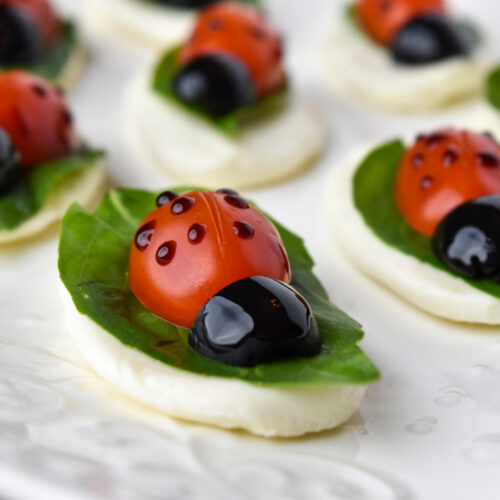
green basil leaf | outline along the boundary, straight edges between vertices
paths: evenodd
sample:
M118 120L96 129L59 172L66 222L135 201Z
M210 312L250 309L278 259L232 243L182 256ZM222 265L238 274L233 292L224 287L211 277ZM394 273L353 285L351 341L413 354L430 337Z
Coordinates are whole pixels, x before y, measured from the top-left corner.
M492 104L495 108L500 109L500 67L497 67L489 73L487 78L486 85L487 98L490 104Z
M61 30L60 37L38 58L32 63L21 65L4 65L0 66L0 71L16 68L21 68L26 70L53 82L57 82L72 54L72 52L77 42L77 38L76 29L73 23L66 21L61 23Z
M473 280L464 278L455 273L441 262L434 253L432 247L432 238L422 234L412 228L398 209L395 197L395 187L397 172L405 150L405 146L401 140L395 140L379 147L370 153L363 161L356 171L353 181L353 194L354 204L373 233L387 244L406 254L411 256L442 271L461 279L473 287L496 297L500 297L500 284L488 279Z
M0 230L10 230L19 226L42 209L52 192L72 176L76 175L86 168L91 166L99 158L104 155L101 151L84 150L58 159L33 168L24 170L21 179L7 193L0 195Z
M284 385L307 385L341 383L355 384L372 382L378 378L378 371L356 344L364 336L360 325L329 302L327 293L312 272L313 262L300 238L276 223L289 257L293 276L292 285L309 301L323 335L325 345L320 354L312 358L297 358L261 364L251 368L243 368L227 365L202 357L188 345L188 330L169 323L152 314L141 305L129 288L127 274L129 253L134 235L142 220L155 206L156 193L127 189L120 189L109 193L93 215L75 203L68 211L63 220L59 250L59 267L60 277L71 295L76 308L124 344L168 365L202 375L235 378L259 385L273 386ZM178 187L176 191L181 192L186 190Z
M202 106L194 104L188 104L180 100L175 93L173 89L173 78L180 68L178 61L178 55L179 49L178 47L166 52L159 61L154 72L152 82L152 88L157 94L186 111L191 112L204 119L225 134L231 136L235 136L242 126L253 121L266 119L281 111L285 105L288 97L288 90L286 85L281 89L268 96L264 97L252 106L241 108L221 117L212 117Z

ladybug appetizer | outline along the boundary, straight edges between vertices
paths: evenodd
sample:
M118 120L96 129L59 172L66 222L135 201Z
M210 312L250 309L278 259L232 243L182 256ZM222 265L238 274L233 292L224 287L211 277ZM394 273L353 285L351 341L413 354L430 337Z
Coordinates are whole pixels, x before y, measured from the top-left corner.
M22 68L35 73L58 84L63 87L68 88L76 79L83 63L83 51L77 42L75 28L72 23L60 20L56 15L48 0L3 0L0 4L0 28L2 35L0 42L0 71L15 68Z
M232 189L213 190L169 190L158 194L135 190L112 191L93 215L75 204L69 209L63 221L59 251L59 267L68 314L68 328L85 358L98 373L126 394L169 415L228 428L241 428L262 436L296 436L339 426L358 408L367 384L377 379L378 372L356 344L363 335L359 325L330 303L324 289L312 272L313 264L300 238L273 221ZM100 235L89 243L88 234L96 232Z
M87 30L91 31L93 35L106 35L110 33L114 35L156 51L179 44L184 39L188 36L194 22L198 10L221 1L222 0L150 0L146 2L141 0L86 0L84 7L84 20ZM241 4L259 5L259 0L240 0Z
M449 128L419 135L411 146L407 147L400 141L393 141L374 150L359 163L344 169L335 177L330 212L336 227L340 244L361 269L422 309L447 319L472 323L500 324L500 179L500 145L491 133ZM370 248L370 252L360 252L360 248Z
M101 159L103 154L83 146L75 130L72 116L59 89L40 78L21 70L10 70L0 74L0 244L15 241L42 231L60 218L68 206L76 200L88 205L97 199L102 191L104 176Z
M253 7L233 2L222 2L201 10L191 35L182 45L165 53L152 71L133 81L127 97L131 142L160 166L183 182L216 187L221 184L239 187L261 185L277 181L295 174L307 167L319 156L324 147L325 133L323 124L309 104L290 89L282 61L282 42L280 37L260 12Z
M341 79L342 90L349 90L373 104L396 111L405 112L429 111L479 94L489 63L489 57L480 36L470 24L454 18L445 0L356 0L338 18L327 49L331 78Z

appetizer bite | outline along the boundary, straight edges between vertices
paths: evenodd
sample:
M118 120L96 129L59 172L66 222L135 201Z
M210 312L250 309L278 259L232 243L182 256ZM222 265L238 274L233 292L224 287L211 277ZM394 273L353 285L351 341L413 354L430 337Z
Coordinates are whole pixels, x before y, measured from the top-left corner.
M159 193L122 189L110 193L93 215L75 203L68 211L63 221L59 251L59 267L68 314L68 329L88 363L104 378L128 395L171 416L231 429L240 428L262 436L295 436L336 427L346 421L358 408L368 383L378 379L378 372L357 345L364 333L359 325L329 302L326 292L312 272L313 263L300 238L269 218L232 190L205 191L180 189Z
M129 115L127 122L131 142L135 142L155 163L183 182L214 187L225 185L240 187L255 186L277 181L295 174L310 165L320 154L324 148L325 134L323 123L307 102L290 88L283 65L281 38L255 8L232 2L224 2L204 9L198 16L193 33L184 44L163 54L155 68L134 81L127 96Z
M335 174L328 193L329 212L339 243L349 257L365 272L415 305L437 316L456 321L497 325L500 320L500 145L490 133L479 133L451 128L420 136L407 148L401 140L392 141L375 149L362 159L358 158Z
M0 244L14 242L39 233L60 219L71 204L76 201L88 206L99 200L103 192L105 178L102 152L90 149L81 142L74 129L72 117L60 90L44 80L21 70L10 70L0 73Z
M155 50L164 49L178 44L189 35L194 23L197 11L206 6L217 3L222 0L86 0L84 19L88 28L103 33L111 33L136 43ZM236 0L243 4L259 5L259 0Z
M479 94L489 65L489 59L483 38L473 24L456 18L444 0L355 0L340 12L331 30L326 50L328 79L338 89L352 94L370 104L396 112L418 112L429 111L453 104Z
M48 0L3 0L0 5L0 71L17 68L26 70L36 74L66 89L70 88L78 77L84 62L84 52L77 39L75 26L70 22L59 19Z

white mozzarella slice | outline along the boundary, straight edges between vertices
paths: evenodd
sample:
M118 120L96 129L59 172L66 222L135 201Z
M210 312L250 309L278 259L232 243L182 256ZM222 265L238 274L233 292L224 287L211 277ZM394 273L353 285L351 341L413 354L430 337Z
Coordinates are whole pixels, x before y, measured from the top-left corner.
M300 96L293 94L284 110L267 120L260 120L253 124L246 124L234 138L219 131L209 122L174 103L158 95L151 89L147 74L132 82L126 96L127 116L126 125L129 138L143 154L148 156L160 167L181 182L209 187L231 186L236 188L257 186L276 182L297 174L309 166L323 152L326 136L324 122L310 104Z

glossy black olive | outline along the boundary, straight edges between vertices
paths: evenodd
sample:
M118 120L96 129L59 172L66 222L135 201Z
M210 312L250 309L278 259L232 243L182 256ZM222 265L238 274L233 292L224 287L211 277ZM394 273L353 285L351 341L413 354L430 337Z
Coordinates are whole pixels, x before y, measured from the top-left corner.
M42 48L42 44L41 33L35 21L27 14L23 11L12 7L0 6L0 63L5 64L27 63L35 59L39 54Z
M256 101L256 91L249 72L244 65L235 58L225 54L215 54L197 58L185 66L175 75L173 83L174 91L178 98L188 104L198 105L214 116L222 116L242 107L250 105Z
M10 189L15 182L19 179L21 171L19 163L19 155L12 142L9 135L5 131L4 129L0 127L0 194L4 193Z
M321 351L322 339L316 321L306 300L292 288L282 282L270 278L258 276L240 280L226 287L209 300L198 315L189 336L189 343L197 351L204 356L226 364L250 367L266 361L290 357L312 357Z
M500 195L492 195L479 198L461 205L452 211L440 222L434 236L433 245L436 255L450 268L457 273L467 278L474 279L488 277L500 281Z
M191 8L201 8L220 1L221 0L157 0L157 3L176 7L193 9Z
M391 57L399 63L411 65L418 65L436 62L455 56L466 55L470 50L468 39L460 26L443 16L436 14L427 14L415 18L405 25L397 34L391 46Z

